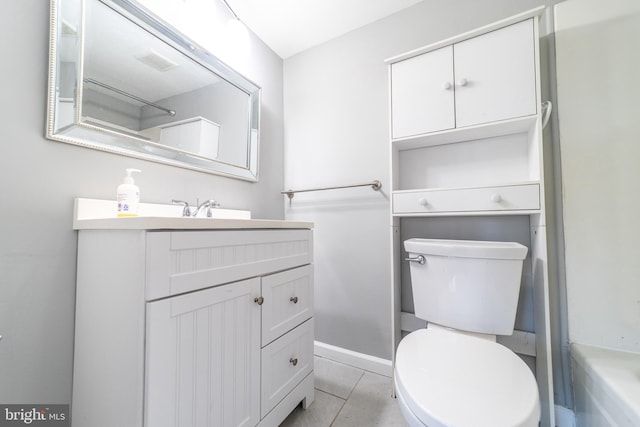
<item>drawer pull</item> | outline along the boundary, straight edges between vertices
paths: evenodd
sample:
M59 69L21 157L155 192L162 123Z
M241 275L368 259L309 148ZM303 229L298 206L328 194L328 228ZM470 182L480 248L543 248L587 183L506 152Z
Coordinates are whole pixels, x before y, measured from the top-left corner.
M427 207L429 203L428 202L426 198L419 198L418 200L418 204L424 207Z
M262 305L264 301L264 299L261 295L260 297L256 297L254 300L255 303L259 305Z
M289 301L295 303L293 304L297 304L298 300L298 298L296 295L295 297L291 297L289 300Z
M491 196L491 200L496 203L500 203L503 199L501 195L499 194L494 194Z
M298 363L298 359L296 358L290 358L290 361L289 362L295 367Z

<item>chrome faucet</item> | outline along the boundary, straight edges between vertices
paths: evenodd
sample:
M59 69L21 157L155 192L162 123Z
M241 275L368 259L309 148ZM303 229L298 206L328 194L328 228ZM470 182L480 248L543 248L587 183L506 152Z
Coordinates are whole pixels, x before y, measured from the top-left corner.
M199 212L202 208L207 208L206 215L209 219L212 215L211 209L214 209L220 207L220 203L214 200L207 200L199 205L192 214L193 217L196 217Z
M190 217L191 215L191 210L189 205L188 202L180 200L174 200L176 199L172 200L172 204L178 204L183 205L183 209L182 214L183 217Z

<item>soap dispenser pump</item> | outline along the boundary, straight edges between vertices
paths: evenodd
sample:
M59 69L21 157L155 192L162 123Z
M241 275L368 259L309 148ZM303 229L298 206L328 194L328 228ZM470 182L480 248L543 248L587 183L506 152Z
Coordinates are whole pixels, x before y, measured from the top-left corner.
M133 172L142 173L139 169L127 168L126 171L127 175L124 177L124 181L117 189L117 217L138 216L138 208L140 196L139 188L135 185L132 175Z

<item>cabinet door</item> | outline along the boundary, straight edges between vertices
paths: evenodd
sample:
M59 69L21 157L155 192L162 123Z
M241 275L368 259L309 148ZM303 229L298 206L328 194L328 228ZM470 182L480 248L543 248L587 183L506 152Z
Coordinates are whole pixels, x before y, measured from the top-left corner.
M392 135L394 139L431 132L455 128L454 115L453 56L453 46L448 46L443 48L395 63L391 67L391 94Z
M536 101L534 34L533 19L525 21L458 43L454 45L456 126L461 127L535 114L537 110Z
M258 278L212 288L147 304L145 423L147 427L181 426L202 427L256 426L260 419L260 308L253 300L260 295L260 282Z

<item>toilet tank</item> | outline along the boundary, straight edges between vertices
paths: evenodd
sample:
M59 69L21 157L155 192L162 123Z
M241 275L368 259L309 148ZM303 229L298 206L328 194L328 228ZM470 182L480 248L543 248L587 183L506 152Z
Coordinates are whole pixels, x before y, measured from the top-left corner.
M429 322L461 330L494 335L512 335L518 302L523 262L528 251L527 247L515 242L469 241L413 238L404 242L405 249L411 258L424 257L426 263L410 262L411 281L416 316Z

